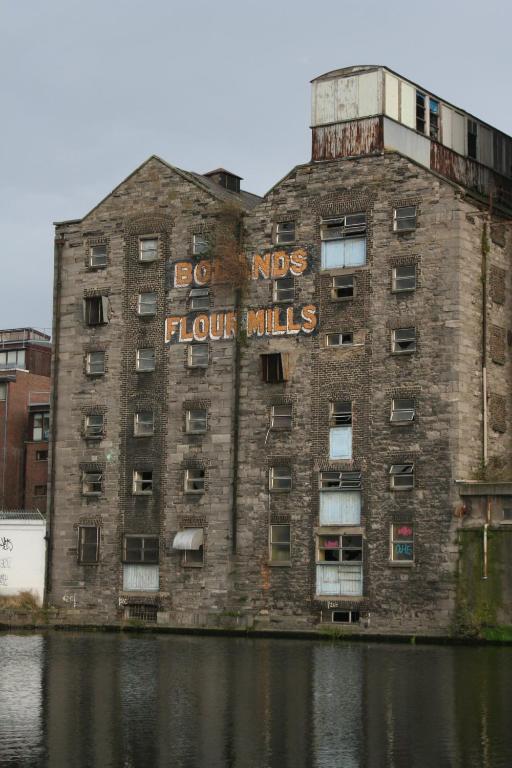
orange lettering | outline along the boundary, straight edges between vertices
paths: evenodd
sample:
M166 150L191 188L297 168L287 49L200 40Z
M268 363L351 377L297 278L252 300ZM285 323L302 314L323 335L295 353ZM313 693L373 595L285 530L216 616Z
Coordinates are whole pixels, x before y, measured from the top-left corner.
M175 278L174 282L176 287L181 287L190 285L192 281L192 267L191 263L187 262L175 262Z
M259 337L265 334L265 309L259 309L257 310L247 310L247 335L250 336L256 333Z
M187 317L183 315L180 319L180 336L179 338L180 342L191 341L193 340L193 334L187 331Z
M223 313L213 313L210 317L210 338L213 340L218 340L222 339L225 316Z
M287 332L291 334L295 334L299 332L301 328L301 325L294 322L294 311L293 307L288 307L286 311Z
M232 312L227 312L225 315L225 327L224 338L226 339L233 338L236 334L237 322L236 313Z
M193 335L195 340L200 341L204 341L208 337L209 329L209 319L208 315L204 314L200 314L194 319L193 326Z
M268 308L265 312L266 316L266 328L265 330L266 334L272 334L273 320L273 310Z
M272 334L278 335L285 334L287 330L287 325L280 325L280 308L276 306L273 310L273 321Z
M268 279L270 276L270 255L271 254L267 253L262 255L256 253L253 259L252 272L252 279L257 280L260 276L259 272L264 279Z
M289 258L287 253L283 251L277 251L272 254L272 277L277 278L284 277L288 273L289 265Z
M211 276L211 263L208 261L202 260L195 266L193 274L195 284L200 285L205 285L209 283Z
M304 322L302 328L303 332L307 333L311 333L315 328L317 324L316 307L312 305L307 305L302 308L301 315Z
M307 255L304 249L295 249L290 255L290 271L293 275L297 276L303 273L306 269L308 265Z
M180 321L180 317L171 316L166 319L166 332L165 341L169 342L173 336L177 334L179 327Z

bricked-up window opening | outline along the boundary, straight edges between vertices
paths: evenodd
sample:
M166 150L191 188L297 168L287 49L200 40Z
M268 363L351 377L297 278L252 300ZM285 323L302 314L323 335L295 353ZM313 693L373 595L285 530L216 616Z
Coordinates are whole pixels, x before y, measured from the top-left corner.
M0 401L5 401L7 398L7 383L3 382L0 382Z
M422 133L425 133L426 117L426 95L419 91L416 91L416 130Z
M48 459L48 451L46 450L42 450L40 451L36 451L36 461L47 461Z
M290 303L294 301L294 277L289 278L281 278L273 281L273 302Z
M87 496L98 496L102 494L103 486L103 474L99 472L86 471L82 473L82 495Z
M361 472L328 471L324 471L320 473L320 490L335 490L348 491L361 489Z
M202 235L198 234L194 234L193 236L192 251L194 256L199 256L205 254L209 251L209 244L207 239Z
M334 623L359 623L360 619L360 611L333 611L331 617L331 621Z
M199 344L191 344L188 348L187 361L188 367L195 368L205 368L208 366L209 358L209 348L208 344L197 343Z
M414 488L414 464L396 464L391 466L389 471L390 477L390 486L392 490L410 490Z
M144 436L150 436L154 434L154 413L150 410L143 410L135 413L134 416L134 435L139 437Z
M186 411L186 432L192 434L206 433L207 429L207 409L203 408L198 408L196 409L190 409Z
M330 403L329 457L334 460L352 458L352 403L348 401L335 401Z
M192 469L186 469L185 474L184 487L185 493L196 494L201 494L205 492L205 470L201 468L196 468Z
M283 404L279 405L275 405L271 407L271 428L277 430L290 430L292 427L292 404Z
M409 423L413 421L415 417L415 400L411 398L392 398L391 416L390 421L394 423Z
M397 329L392 331L392 352L398 354L405 354L414 353L416 350L416 328L404 328L402 329Z
M90 247L89 254L89 267L98 269L103 268L107 266L107 244L99 244Z
M97 376L104 375L105 371L105 351L95 351L87 353L86 360L86 368L87 374L92 376L97 375Z
M12 350L8 351L0 352L0 369L12 369L16 368L23 369L25 368L25 350Z
M155 261L158 257L158 238L141 238L139 241L139 262L151 262Z
M439 121L440 109L439 102L431 97L429 99L429 133L431 138L436 141L439 141L439 129L440 125Z
M49 437L49 422L50 418L48 413L34 413L33 416L32 440L35 442L44 441L48 441Z
M332 296L333 300L345 300L352 299L355 294L355 283L353 275L340 275L332 277Z
M138 298L137 311L138 315L143 316L154 316L157 311L157 296L156 292L146 292L142 293L139 293Z
M44 496L48 495L47 494L47 485L36 485L35 487L34 485L34 490L33 495L37 497Z
M104 430L104 414L88 414L85 419L85 433L86 437L91 438L99 438L103 436Z
M123 562L137 564L159 564L159 541L158 537L152 536L145 536L125 535L123 542Z
M412 562L414 559L414 549L413 524L410 522L406 523L391 524L391 551L390 556L392 561L405 562Z
M134 604L128 606L128 618L155 624L157 621L157 616L158 608L156 605L148 604Z
M321 267L325 270L336 268L359 266L366 264L366 214L353 214L322 221L321 230L322 245L321 250Z
M270 561L275 562L289 562L291 559L291 547L290 524L274 524L270 526Z
M468 119L467 124L467 135L468 157L477 160L477 149L478 127L476 121Z
M397 232L415 230L417 223L417 211L416 206L406 206L394 208L393 215L393 229Z
M86 297L83 301L84 320L87 326L92 326L106 324L108 323L108 296L98 296Z
M100 529L96 526L78 526L78 564L96 564L99 559L99 543Z
M189 302L191 310L196 310L209 309L210 305L210 293L208 288L192 288L189 293Z
M406 265L394 267L392 273L392 288L393 292L397 292L414 291L416 288L416 265L412 264L413 265Z
M295 221L277 222L276 229L276 235L275 240L277 244L281 244L292 243L295 241Z
M286 492L292 490L292 475L291 468L287 466L278 465L280 466L274 466L269 469L269 491Z
M137 350L136 359L136 370L140 372L145 372L154 371L156 362L155 359L155 352L154 348L142 348Z
M272 384L284 382L288 380L288 359L286 353L261 354L261 366L262 380L267 383Z
M348 346L353 345L353 333L349 332L343 333L334 333L326 334L326 346L329 347Z
M202 566L204 563L204 548L202 544L197 550L183 550L182 557L182 561L183 565L188 566Z
M132 491L134 495L151 495L153 492L153 470L133 470L133 480Z
M316 582L317 594L331 595L362 595L362 588L363 539L361 535L350 534L336 535L318 535L317 553Z

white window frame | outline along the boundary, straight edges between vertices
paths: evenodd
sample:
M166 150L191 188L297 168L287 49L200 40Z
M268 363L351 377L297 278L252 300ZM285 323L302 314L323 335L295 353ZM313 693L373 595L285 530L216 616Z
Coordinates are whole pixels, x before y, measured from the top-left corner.
M158 298L157 292L153 291L146 292L142 292L138 294L137 313L140 316L152 316L156 315Z
M342 333L327 333L325 337L325 346L330 347L353 346L354 342L354 336L353 332L344 332Z
M106 243L96 243L98 244L91 245L89 249L89 267L92 269L102 269L107 267L108 257L108 248ZM101 254L97 253L98 249L101 249Z
M417 284L417 272L416 263L399 265L392 268L392 291L395 293L412 292L416 290ZM405 275L400 275L398 270L411 270L413 274Z
M417 335L415 326L404 328L394 329L392 332L392 350L393 354L414 354L417 350ZM409 344L413 346L405 348L400 348L399 344Z
M139 237L138 258L140 263L151 263L158 260L159 242L159 238L155 236L146 236L144 237ZM146 248L144 244L153 243L155 244L153 248Z
M416 413L416 402L414 398L406 397L398 397L392 398L391 407L390 422L398 424L412 423L414 421ZM409 405L404 405L409 402Z
M271 405L270 427L274 430L287 431L291 430L293 425L293 408L292 404L282 403L284 404ZM286 409L286 413L280 413L276 412L276 409Z
M94 350L96 351L91 351L86 354L86 371L88 375L93 376L100 376L105 375L106 369L106 356L104 350ZM97 360L94 364L91 357L94 355L101 355L101 370L99 370L99 364ZM98 366L98 370L93 370L94 366Z
M82 496L101 496L103 492L103 473L100 471L84 470L82 473Z
M85 416L84 430L86 438L102 438L104 434L105 418L103 413L90 413ZM93 421L99 422L94 425Z
M290 492L293 486L292 473L292 468L288 465L275 465L269 468L269 491L275 493L283 493Z
M207 368L209 363L209 345L206 343L195 343L189 345L187 351L187 366L190 368ZM201 349L202 354L206 349L206 361L202 360L203 361L198 362L194 359L195 357L194 351L196 351L196 356L198 348L202 348Z
M295 295L295 282L293 277L285 277L273 280L273 301L277 303L293 303Z
M206 472L204 468L189 468L185 470L184 481L184 491L188 494L205 494L206 476ZM197 485L200 487L193 487L193 485Z
M85 325L89 327L93 327L101 325L105 325L109 323L109 299L107 295L101 295L87 296L83 298L83 317Z
M296 239L296 224L295 220L290 220L276 223L275 236L275 240L276 244L287 244L294 243Z
M185 430L187 434L203 434L207 432L208 422L208 412L207 408L198 407L196 408L191 408L186 410L185 419ZM196 417L192 415L196 413Z
M144 373L154 371L156 366L155 349L151 347L146 348L139 348L136 352L136 371Z
M205 235L198 233L194 233L192 239L192 252L194 256L200 256L205 254L209 252L210 245Z
M336 275L332 277L331 296L334 301L348 301L353 299L356 294L356 286L354 276L354 274L349 274L345 275ZM348 290L351 288L351 293L348 295L339 295L339 291Z
M409 232L415 230L417 227L417 205L409 205L407 206L401 206L393 208L393 231L398 233L403 232Z
M153 495L153 485L154 479L153 474L153 470L141 469L137 470L133 470L132 483L132 495Z
M329 458L333 460L348 460L352 459L352 405L351 401L332 401L329 405ZM341 451L337 448L337 438L342 435L344 436L344 445L346 449Z
M134 412L134 437L146 437L154 435L154 411L148 409Z
M210 292L208 287L204 287L202 288L194 288L190 289L188 299L189 297L189 304L191 310L206 310L210 308Z
M269 527L269 561L272 563L282 564L291 562L291 527L290 523L272 523ZM279 538L277 529L288 529L287 533L288 533L287 539L281 540ZM283 552L287 553L287 557L278 557L274 556L279 552Z
M390 530L390 561L402 564L414 563L414 524L409 521L402 523L391 523ZM410 545L411 549L411 557L399 557L397 551L395 551L395 545L400 546L400 545L405 546ZM401 527L410 527L411 531L409 538L398 537L396 529Z
M316 572L317 594L328 595L347 595L360 596L363 592L363 576L364 542L362 534L337 534L318 534L316 544ZM356 587L350 590L341 591L341 586L331 591L319 590L319 586L323 585L323 577L327 572L322 569L336 569L336 574L351 574L357 578L351 578L351 583ZM325 560L325 552L338 552L338 559ZM338 546L325 547L320 545L328 540L338 540ZM349 552L360 552L360 557L356 559L346 559L345 554ZM349 546L350 537L353 539L360 538L360 546Z
M93 565L99 562L100 536L100 527L92 525L78 525L77 534L77 562L81 565ZM95 530L95 559L85 559L84 554L84 550L87 545L91 546L91 542L85 542L85 530Z
M367 239L367 217L365 213L357 213L323 219L321 225L321 267L322 271L333 269L363 266L367 263L366 253ZM337 243L339 254L329 254L329 251L336 249L328 247L330 243ZM350 248L351 243L359 243L363 248Z
M390 480L390 489L394 491L409 491L414 489L415 485L415 469L413 463L407 463L403 464L395 464L391 465L389 470Z

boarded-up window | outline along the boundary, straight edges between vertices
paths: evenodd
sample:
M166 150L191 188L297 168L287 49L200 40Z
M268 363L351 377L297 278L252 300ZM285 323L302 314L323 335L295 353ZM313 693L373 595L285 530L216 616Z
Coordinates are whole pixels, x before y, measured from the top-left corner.
M361 495L360 491L322 491L320 494L320 525L360 525L361 519Z

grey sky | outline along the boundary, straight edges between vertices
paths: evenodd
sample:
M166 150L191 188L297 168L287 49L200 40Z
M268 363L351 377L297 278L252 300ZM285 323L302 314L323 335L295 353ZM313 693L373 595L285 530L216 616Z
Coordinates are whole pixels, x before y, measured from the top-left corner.
M396 0L363 2L284 0L187 0L0 0L0 91L2 114L0 217L4 244L0 328L30 325L40 328L51 326L53 220L80 218L150 154L157 154L176 166L203 173L221 165L244 177L243 188L262 194L295 164L310 160L310 79L332 69L357 64L384 64L508 133L512 133L509 54L512 5L504 0L407 2Z

